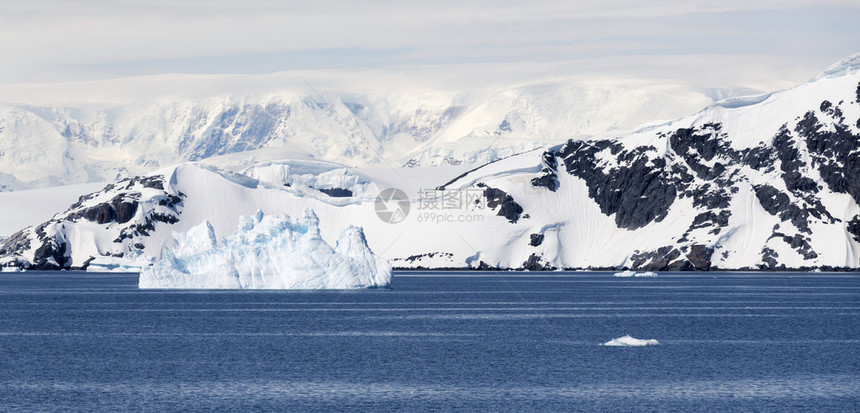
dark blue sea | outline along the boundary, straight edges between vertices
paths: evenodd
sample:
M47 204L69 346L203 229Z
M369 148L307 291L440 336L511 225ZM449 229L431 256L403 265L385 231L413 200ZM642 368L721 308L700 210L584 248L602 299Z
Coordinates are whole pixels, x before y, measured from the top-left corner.
M0 410L53 411L262 411L679 411L860 411L860 277L856 274L663 274L655 278L615 278L607 273L510 274L506 273L397 273L391 289L356 291L173 291L137 290L137 275L32 273L0 275ZM599 344L624 335L660 341L660 346L606 347Z

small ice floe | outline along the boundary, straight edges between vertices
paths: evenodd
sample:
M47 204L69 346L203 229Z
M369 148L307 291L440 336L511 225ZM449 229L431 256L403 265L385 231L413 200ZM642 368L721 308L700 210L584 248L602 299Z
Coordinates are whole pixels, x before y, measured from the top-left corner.
M626 335L621 337L613 339L601 345L606 346L634 347L644 346L652 346L661 344L655 339L650 339L646 340L634 338L628 335Z
M103 256L94 258L89 264L86 269L87 272L102 272L125 273L138 273L142 271L142 269L150 265L151 263L139 256L137 259L131 259L120 257Z
M614 277L653 277L657 276L657 273L648 271L649 272L637 272L628 270L620 272L614 274Z

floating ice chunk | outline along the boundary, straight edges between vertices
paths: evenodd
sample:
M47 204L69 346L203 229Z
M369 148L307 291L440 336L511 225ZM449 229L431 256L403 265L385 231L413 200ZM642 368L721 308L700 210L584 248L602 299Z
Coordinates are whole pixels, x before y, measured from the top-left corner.
M210 223L204 222L183 234L174 234L174 246L165 249L161 260L140 273L139 288L270 289L351 289L389 286L391 279L391 267L387 261L375 255L368 246L362 228L350 226L343 230L334 249L320 237L318 217L310 209L301 220L294 220L285 215L266 216L261 212L240 218L237 232L218 241Z
M628 271L619 272L614 274L615 277L653 277L657 276L657 273L648 271L649 272L638 272L627 270Z
M105 272L128 273L137 273L150 264L148 261L140 259L129 259L117 257L104 256L102 257L97 257L90 262L86 269L87 272Z
M606 346L625 346L629 347L648 346L658 345L660 344L657 340L653 339L644 340L634 338L628 335L626 335L621 337L613 339L601 345Z

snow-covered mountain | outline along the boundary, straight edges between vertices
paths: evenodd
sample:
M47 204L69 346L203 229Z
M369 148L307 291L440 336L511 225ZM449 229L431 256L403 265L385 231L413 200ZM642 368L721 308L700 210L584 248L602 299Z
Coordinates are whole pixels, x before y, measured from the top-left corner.
M650 126L621 137L572 140L557 146L525 152L458 174L449 169L369 168L355 169L315 160L267 162L234 172L194 162L167 168L142 177L124 179L84 198L46 223L17 232L0 246L0 266L35 268L81 268L94 257L107 255L149 261L157 259L174 232L184 232L208 219L219 238L231 233L239 216L255 213L300 215L309 207L319 216L321 237L331 243L348 224L363 227L370 248L399 267L452 268L625 268L650 270L727 268L857 268L860 264L860 54L829 67L821 76L791 89L755 97L724 100L688 117Z
M420 89L376 94L320 91L311 88L252 95L229 95L204 98L169 97L124 104L74 104L42 105L0 104L0 189L13 190L91 182L112 181L118 177L134 176L186 161L197 161L232 154L241 167L257 162L289 158L321 159L353 166L422 166L465 163L479 164L559 141L617 130L631 129L647 121L673 118L711 103L715 91L664 81L618 81L590 84L553 82L459 92Z

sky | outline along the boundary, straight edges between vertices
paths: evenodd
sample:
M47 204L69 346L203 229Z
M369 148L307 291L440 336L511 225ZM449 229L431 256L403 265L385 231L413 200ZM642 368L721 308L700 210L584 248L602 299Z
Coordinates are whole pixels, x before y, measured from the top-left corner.
M468 79L482 80L487 72L537 76L543 71L633 77L697 78L704 83L764 88L805 80L842 58L860 51L860 2L853 0L749 0L695 1L587 0L492 1L326 0L307 1L255 0L5 0L0 18L0 88L11 94L29 94L23 84L86 82L143 76L186 75L245 75L292 71L336 73L375 72L450 79L460 71Z

